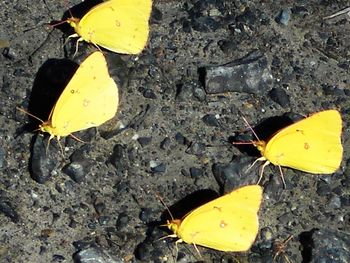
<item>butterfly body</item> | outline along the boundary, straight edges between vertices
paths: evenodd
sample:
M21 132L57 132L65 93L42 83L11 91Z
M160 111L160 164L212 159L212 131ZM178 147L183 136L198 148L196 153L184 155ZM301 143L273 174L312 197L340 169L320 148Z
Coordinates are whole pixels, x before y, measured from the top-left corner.
M192 211L181 220L177 219L169 221L167 225L170 230L179 238L179 241L183 241L190 244L198 245L222 251L247 251L251 246L255 239L259 229L258 214L262 198L262 188L256 184L239 188L225 195L203 205Z

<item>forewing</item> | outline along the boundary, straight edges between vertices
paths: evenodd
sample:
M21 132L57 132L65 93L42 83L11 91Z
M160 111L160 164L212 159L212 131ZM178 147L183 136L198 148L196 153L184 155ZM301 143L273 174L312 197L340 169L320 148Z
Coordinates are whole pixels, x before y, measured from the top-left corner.
M73 132L100 125L114 116L118 107L119 98L118 89L114 81L109 75L105 58L101 52L95 52L86 59L80 66L64 90L56 104L52 116L52 126L61 131L61 136L67 135Z
M79 23L81 36L87 41L96 44L114 52L126 54L137 54L141 52L147 43L149 31L149 27L148 23L151 11L152 4L152 0L111 0L98 5L92 9L83 17Z
M285 166L311 173L321 173L326 174L335 172L341 163L343 150L341 142L342 121L339 112L335 110L327 110L315 114L309 117L287 127L278 132L267 144L265 152L265 156L272 164Z
M255 240L259 228L258 215L262 197L262 188L257 185L252 185L239 188L232 192L214 200L196 209L192 212L182 221L178 234L181 239L186 242L211 248L223 251L245 251L249 249Z

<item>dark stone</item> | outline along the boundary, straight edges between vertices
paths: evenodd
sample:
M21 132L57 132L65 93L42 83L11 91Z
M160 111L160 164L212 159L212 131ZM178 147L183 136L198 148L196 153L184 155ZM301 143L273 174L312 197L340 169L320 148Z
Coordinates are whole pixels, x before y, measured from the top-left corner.
M176 100L181 101L186 101L190 100L193 94L192 86L191 85L187 85L183 83L176 85Z
M218 120L214 114L206 114L206 115L202 117L203 122L207 125L209 126L218 127L219 127L220 124L219 124Z
M153 210L149 208L142 208L140 214L139 213L139 218L142 222L147 223L151 222L153 219L152 214L153 216Z
M123 170L124 164L126 157L125 146L120 144L118 144L114 146L112 154L110 157L109 162L118 170Z
M330 185L323 181L319 180L317 184L317 191L316 189L317 194L321 196L325 196L331 192L331 188Z
M136 259L140 260L142 262L150 262L152 249L152 245L150 244L151 243L146 241L141 243L136 247L135 251L135 255Z
M258 174L257 169L258 171L259 166L258 164L248 170L248 169L254 161L254 158L248 157L237 157L227 164L215 163L212 167L212 171L216 180L224 192L228 192L237 187L241 185L256 183Z
M204 173L202 169L201 168L191 167L190 169L190 173L192 178L196 178L201 177Z
M52 261L50 262L63 262L67 259L62 255L54 254L52 257Z
M81 240L75 241L72 243L75 249L78 250L83 250L90 247L94 245L94 239L91 237L85 237L85 238Z
M152 8L151 21L155 21L160 22L163 18L162 12L157 8L154 5Z
M287 26L291 17L291 10L289 9L284 9L282 10L281 10L279 14L276 18L275 20L276 22L285 26Z
M10 200L0 193L0 213L4 214L7 217L14 223L18 223L20 220L20 218L18 214L14 208Z
M201 87L197 87L199 86L195 87L194 86L193 92L193 96L200 101L204 101L206 99L206 95L205 90Z
M96 202L98 203L94 203L94 208L97 214L101 215L102 214L103 214L106 208L106 207L105 203L101 202Z
M342 208L344 206L350 206L350 195L345 195L347 196L343 196L339 199L341 200L341 204Z
M279 88L274 88L270 90L269 95L269 96L272 100L280 105L285 108L289 106L290 102L289 96L284 89L277 87Z
M146 98L151 99L156 99L157 97L153 90L149 89L145 89L143 92L143 96Z
M30 163L30 168L32 178L37 182L41 184L45 183L47 181L51 178L52 174L51 174L55 167L56 167L57 159L53 157L49 150L50 150L47 146L48 140L37 134L33 146L32 157Z
M128 214L123 212L119 214L116 222L116 229L119 231L126 227L130 219L128 215L126 215Z
M76 222L73 218L71 218L69 224L68 225L69 227L74 229L75 227L76 229L78 222L77 224L77 220Z
M206 148L205 144L196 142L192 142L188 149L187 148L186 153L198 156L200 156L204 154Z
M176 132L175 139L179 144L183 145L187 145L188 141L179 131L177 134Z
M83 160L79 162L73 162L68 164L62 168L62 172L68 175L71 179L77 183L79 183L83 181L85 177L89 172L91 168L92 164L87 160Z
M164 163L160 163L160 164L154 167L151 167L151 172L154 173L164 173L166 170L166 164Z
M169 137L165 137L161 143L160 142L160 147L162 150L166 150L170 148L171 141Z
M152 140L152 137L139 137L137 140L143 148L144 146L145 148L145 146L150 144Z

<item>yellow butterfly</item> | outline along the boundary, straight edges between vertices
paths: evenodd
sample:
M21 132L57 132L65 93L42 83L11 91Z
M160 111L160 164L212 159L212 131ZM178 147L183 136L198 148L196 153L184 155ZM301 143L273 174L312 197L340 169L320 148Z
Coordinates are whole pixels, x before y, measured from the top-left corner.
M255 241L259 229L258 212L261 204L263 189L258 185L247 185L239 188L225 195L207 203L193 210L182 219L175 219L167 222L167 226L174 234L170 237L178 237L177 243L182 241L190 244L202 246L222 251L235 251L233 252L247 251Z
M82 19L72 17L66 20L74 29L76 34L69 36L72 37L79 37L78 42L83 40L90 43L100 46L117 53L128 54L138 54L143 50L147 42L149 33L149 22L152 6L152 0L110 0L95 6L84 15Z
M39 126L39 131L50 133L50 140L54 137L60 138L71 134L71 133L100 125L115 116L118 107L119 99L118 88L114 81L109 75L106 61L104 55L99 51L93 53L83 61L63 91L51 112L48 121L44 122Z
M284 166L315 174L330 174L335 172L339 167L342 160L343 148L341 142L342 122L340 113L336 110L326 110L314 114L285 128L281 129L266 142L260 140L253 143L261 153L262 157L256 160L266 161L262 167L259 180L261 180L263 171L265 166L271 163L280 167Z

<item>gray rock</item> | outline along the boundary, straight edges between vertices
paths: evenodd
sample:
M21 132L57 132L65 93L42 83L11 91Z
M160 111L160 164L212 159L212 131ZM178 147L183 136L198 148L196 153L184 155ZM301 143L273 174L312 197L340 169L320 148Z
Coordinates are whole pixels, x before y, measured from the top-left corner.
M205 67L205 89L208 94L213 94L227 92L241 92L255 94L262 94L266 93L273 79L266 56L257 51L253 51L243 58L234 61L228 64L217 66Z

